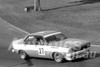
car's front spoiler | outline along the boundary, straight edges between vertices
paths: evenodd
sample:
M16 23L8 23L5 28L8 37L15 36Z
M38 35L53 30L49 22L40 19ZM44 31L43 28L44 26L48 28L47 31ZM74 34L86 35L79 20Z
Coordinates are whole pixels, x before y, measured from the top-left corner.
M90 48L86 49L72 53L70 53L66 54L65 59L70 61L75 59L82 58L83 56L83 58L88 56L90 52Z

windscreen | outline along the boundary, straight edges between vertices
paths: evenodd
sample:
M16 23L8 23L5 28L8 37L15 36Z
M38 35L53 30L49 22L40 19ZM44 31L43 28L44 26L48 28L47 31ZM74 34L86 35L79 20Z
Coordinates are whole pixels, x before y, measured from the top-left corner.
M46 37L45 39L47 42L48 43L55 41L59 41L63 40L67 38L64 34L60 33L61 34L57 34Z

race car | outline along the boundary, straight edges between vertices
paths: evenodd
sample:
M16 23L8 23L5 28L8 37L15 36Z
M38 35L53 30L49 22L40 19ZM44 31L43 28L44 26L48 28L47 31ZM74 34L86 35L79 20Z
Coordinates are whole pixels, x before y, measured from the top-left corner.
M56 31L40 31L42 32L38 32L30 34L29 34L23 38L19 39L15 39L12 41L10 46L9 49L10 50L13 52L14 52L18 53L21 59L26 59L30 57L48 58L53 59L57 62L63 62L64 59L68 61L71 61L77 59L82 58L86 56L88 56L88 55L90 51L90 45L91 45L90 41L79 39L73 38L69 38L65 36L62 32Z

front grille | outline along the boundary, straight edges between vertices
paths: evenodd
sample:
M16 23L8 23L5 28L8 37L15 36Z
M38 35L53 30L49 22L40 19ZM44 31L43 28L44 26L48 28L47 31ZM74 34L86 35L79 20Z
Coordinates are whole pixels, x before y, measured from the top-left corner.
M90 43L86 43L86 44L79 47L72 48L73 52L79 51L90 47Z

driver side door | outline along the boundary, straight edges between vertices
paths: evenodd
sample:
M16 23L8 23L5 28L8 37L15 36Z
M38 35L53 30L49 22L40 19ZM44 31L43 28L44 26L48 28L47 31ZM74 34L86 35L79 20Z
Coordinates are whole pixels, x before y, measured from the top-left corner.
M47 55L47 53L45 49L47 48L47 46L45 42L42 37L38 37L37 40L38 38L38 42L36 46L37 52L36 51L36 56L39 57L45 58Z
M37 40L35 37L36 36L30 35L26 37L24 41L25 50L28 55L32 57L35 57L36 55L37 50L36 46Z

